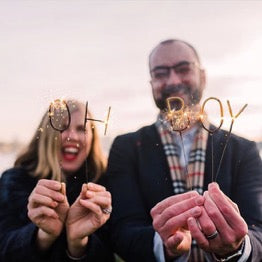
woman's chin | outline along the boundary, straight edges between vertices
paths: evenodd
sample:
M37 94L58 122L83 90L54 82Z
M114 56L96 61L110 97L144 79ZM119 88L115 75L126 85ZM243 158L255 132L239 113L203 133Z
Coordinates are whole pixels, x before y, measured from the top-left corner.
M65 166L67 167L62 167L63 172L66 176L70 176L71 175L78 171L79 167L71 166Z

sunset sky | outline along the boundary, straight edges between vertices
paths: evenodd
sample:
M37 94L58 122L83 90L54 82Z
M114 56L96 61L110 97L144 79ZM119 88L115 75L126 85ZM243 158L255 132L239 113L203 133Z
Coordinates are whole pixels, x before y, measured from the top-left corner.
M114 1L77 1L73 0L49 1L38 0L26 1L0 0L0 86L1 90L0 103L0 142L10 142L16 140L27 142L33 134L42 115L52 100L63 97L70 97L88 100L91 109L96 118L103 118L108 106L112 106L112 117L107 136L113 137L119 134L134 130L146 124L150 124L155 120L157 113L152 97L148 71L148 54L158 42L170 38L178 38L188 41L198 50L208 78L206 90L204 97L215 96L222 100L227 117L229 114L225 100L229 99L235 113L247 102L249 107L237 118L233 131L248 138L257 140L262 139L262 1Z

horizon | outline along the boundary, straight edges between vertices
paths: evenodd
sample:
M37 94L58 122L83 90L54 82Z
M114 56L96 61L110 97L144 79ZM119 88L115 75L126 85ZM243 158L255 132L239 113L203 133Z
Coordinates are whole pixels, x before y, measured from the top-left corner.
M152 98L147 65L148 55L154 46L164 39L177 38L185 40L192 44L199 53L203 66L207 72L207 86L203 99L213 96L221 99L228 118L226 102L229 99L235 113L247 102L248 106L234 124L233 133L258 141L262 136L262 105L260 100L262 77L262 41L261 32L262 22L261 18L262 2L254 1L211 1L175 1L171 2L157 1L109 1L91 2L70 0L61 2L36 0L34 1L1 1L0 6L0 27L1 33L0 50L1 62L0 83L2 94L0 102L1 118L0 141L10 142L16 139L27 143L35 131L42 115L50 102L57 98L70 97L88 101L95 118L103 118L108 106L112 106L111 123L108 130L108 136L114 137L120 134L136 130L144 125L153 123L158 113ZM215 108L209 106L211 120L216 118ZM228 123L222 127L228 130Z

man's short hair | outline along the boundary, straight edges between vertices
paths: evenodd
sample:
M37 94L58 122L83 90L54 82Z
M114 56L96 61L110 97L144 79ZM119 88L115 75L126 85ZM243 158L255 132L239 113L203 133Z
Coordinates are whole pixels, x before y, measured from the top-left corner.
M149 66L150 68L150 63L151 57L154 52L158 46L162 45L171 44L175 42L179 42L183 43L189 47L194 53L196 57L198 63L201 64L200 61L200 59L198 53L194 47L192 45L185 41L177 39L168 39L163 41L162 41L150 52L149 57Z

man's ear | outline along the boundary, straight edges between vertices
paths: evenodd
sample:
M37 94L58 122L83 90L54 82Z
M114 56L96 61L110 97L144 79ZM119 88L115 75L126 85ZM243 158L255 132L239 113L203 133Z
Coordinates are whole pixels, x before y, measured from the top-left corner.
M149 82L151 86L152 89L152 79L150 79Z

